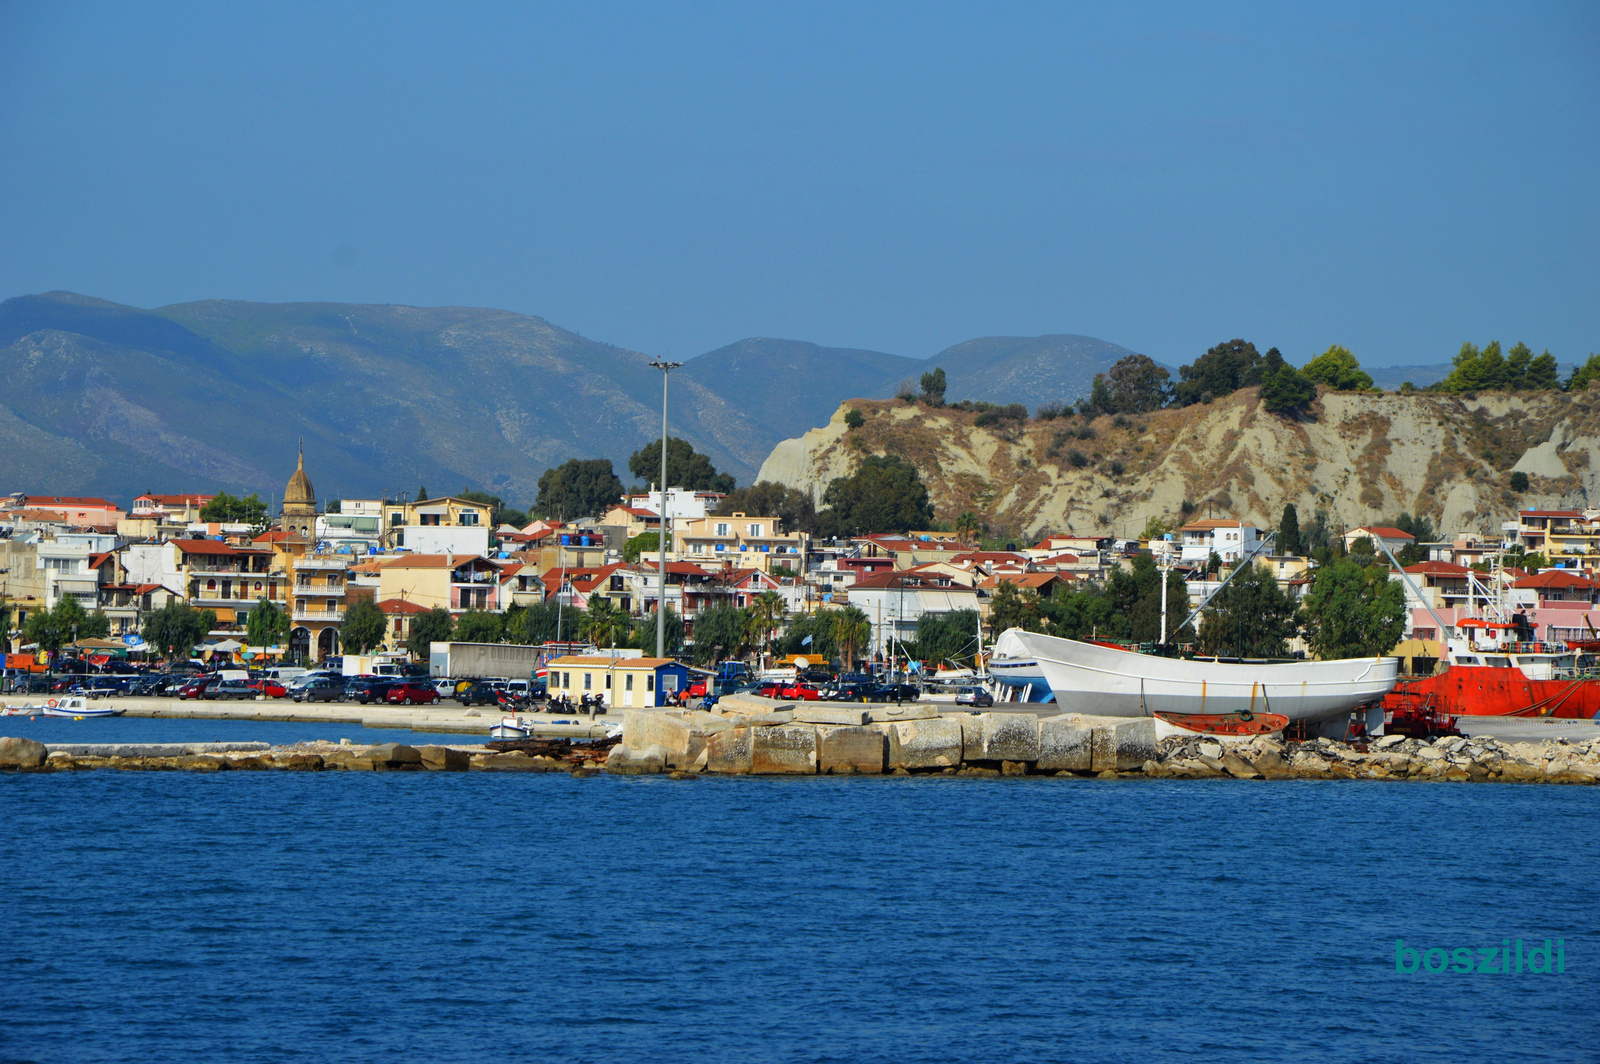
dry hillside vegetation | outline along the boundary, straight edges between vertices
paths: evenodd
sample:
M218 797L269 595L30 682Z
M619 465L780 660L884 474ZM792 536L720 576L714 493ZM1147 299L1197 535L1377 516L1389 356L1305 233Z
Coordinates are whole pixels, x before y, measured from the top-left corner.
M1175 521L1189 513L1228 515L1275 525L1285 503L1294 503L1304 519L1319 508L1350 526L1409 512L1430 515L1445 531L1493 531L1519 507L1600 505L1600 392L1488 394L1473 398L1446 394L1322 393L1305 420L1286 420L1263 411L1253 387L1212 403L1145 414L975 424L980 414L898 401L854 401L842 405L827 425L777 445L757 476L821 493L833 477L849 474L863 454L896 454L917 464L930 488L939 520L952 521L965 509L979 513L993 527L1029 534L1043 530L1096 529L1135 536L1152 516ZM1513 470L1528 474L1529 490L1517 496L1507 484ZM859 409L866 420L855 430L846 428L844 412Z

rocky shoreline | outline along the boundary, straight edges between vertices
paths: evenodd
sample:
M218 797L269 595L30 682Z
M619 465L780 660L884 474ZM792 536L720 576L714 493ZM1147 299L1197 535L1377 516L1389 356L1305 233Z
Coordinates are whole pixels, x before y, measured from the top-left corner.
M204 772L254 770L305 771L425 771L564 772L589 775L600 770L607 755L606 743L584 744L550 743L547 752L493 749L487 746L412 746L396 743L362 745L321 741L274 748L266 743L124 744L43 744L32 740L0 737L0 770L49 773L101 769L132 771L195 771Z

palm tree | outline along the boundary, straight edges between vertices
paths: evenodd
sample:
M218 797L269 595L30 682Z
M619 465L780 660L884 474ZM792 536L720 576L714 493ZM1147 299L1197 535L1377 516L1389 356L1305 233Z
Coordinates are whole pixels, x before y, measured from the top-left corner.
M768 590L755 597L748 606L756 637L753 642L765 649L769 649L777 628L781 625L788 611L784 597L775 591Z
M980 528L980 521L975 513L969 510L962 512L955 522L955 531L961 542L970 545L975 544Z
M853 671L858 648L870 639L871 626L869 618L859 607L845 606L834 611L835 615L832 620L834 640L839 649L842 662L846 671Z
M630 619L605 596L596 595L591 598L580 629L580 635L599 646L615 646L618 637L630 629Z

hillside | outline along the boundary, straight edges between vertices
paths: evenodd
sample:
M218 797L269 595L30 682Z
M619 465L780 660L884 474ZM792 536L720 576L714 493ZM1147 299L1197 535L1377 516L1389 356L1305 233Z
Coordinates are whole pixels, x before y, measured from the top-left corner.
M939 520L952 521L967 508L1018 535L1070 529L1137 535L1151 516L1177 520L1184 512L1236 516L1275 526L1284 504L1294 502L1304 522L1319 508L1350 526L1410 512L1428 514L1445 530L1494 531L1520 505L1600 505L1600 391L1480 396L1476 401L1448 395L1323 394L1304 421L1287 421L1262 411L1256 389L1247 389L1214 403L1127 418L1061 419L976 427L974 414L866 399L843 405L828 424L777 446L758 475L820 494L833 477L849 473L864 453L895 453L917 464L930 487ZM1517 497L1506 485L1513 469L1529 474L1530 490ZM842 417L849 406L862 410L867 421L857 430L847 430Z
M570 458L608 457L627 481L626 457L660 432L660 377L647 355L581 337L537 317L484 308L206 301L146 310L59 291L0 302L0 356L8 372L0 399L0 483L6 490L105 495L125 500L146 490L281 491L297 440L303 438L314 480L323 492L367 497L427 486L436 491L486 487L521 506L533 502L541 472ZM746 484L774 445L826 421L839 402L855 394L889 397L900 381L943 363L951 377L949 396L1035 405L1087 387L1096 350L1113 362L1122 348L1082 338L1048 338L969 342L927 360L781 340L749 339L691 360L673 376L670 428Z

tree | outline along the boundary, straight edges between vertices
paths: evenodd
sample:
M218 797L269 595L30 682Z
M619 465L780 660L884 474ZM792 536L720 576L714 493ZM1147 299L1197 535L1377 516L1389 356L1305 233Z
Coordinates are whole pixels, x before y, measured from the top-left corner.
M589 641L600 647L615 647L619 642L625 644L631 632L631 620L627 613L616 606L609 598L599 594L591 596L579 633L580 637Z
M572 611L559 610L556 602L538 602L517 611L514 616L508 609L505 627L507 636L517 643L528 645L536 645L556 641L558 615L568 638L576 630L571 621Z
M1316 397L1316 384L1308 377L1284 363L1274 369L1267 370L1261 380L1261 405L1268 412L1287 417L1296 417L1305 410Z
M719 605L700 611L695 620L694 633L694 657L699 664L706 664L739 656L744 650L749 617L745 610L729 605Z
M1312 359L1301 372L1313 382L1325 384L1337 391L1362 391L1372 389L1374 385L1372 377L1361 369L1359 363L1349 350L1339 345L1333 345L1328 350Z
M199 517L202 521L241 524L260 527L266 523L268 506L254 493L242 498L235 497L226 492L220 492L202 507Z
M1570 392L1580 392L1586 390L1592 381L1600 379L1600 353L1591 353L1583 364L1574 368L1565 385L1565 389Z
M776 651L783 655L806 655L815 660L832 660L837 648L834 639L831 609L798 616L788 627L778 641Z
M1145 413L1161 409L1171 400L1170 373L1145 355L1135 354L1123 357L1112 366L1105 376L1105 386L1097 401L1092 388L1091 400L1101 403L1100 412L1111 414L1122 413Z
M857 606L845 606L827 612L831 617L833 640L839 651L842 664L846 671L853 671L859 649L869 641L871 633L871 623L866 614Z
M142 634L147 643L155 647L167 658L189 657L194 646L215 626L216 618L213 610L199 610L180 602L169 602L167 605L146 615Z
M572 459L559 466L550 469L540 476L538 497L535 508L540 515L564 521L598 514L620 499L624 490L622 483L615 474L610 459Z
M1529 481L1526 473L1521 471L1513 471L1509 477L1509 486L1512 491L1518 493L1527 492L1529 485Z
M770 645L788 613L788 606L783 596L776 591L768 590L755 597L749 604L748 611L759 635L757 642L764 647Z
M279 645L290 630L290 619L287 613L263 596L248 613L246 623L247 641L251 646L264 647Z
M822 535L859 535L872 532L904 532L929 526L934 518L928 493L915 466L896 456L868 455L853 476L834 478L825 492L823 502L826 509L818 514L818 532Z
M14 608L9 602L0 601L0 652L9 653L11 648L11 637Z
M816 532L817 523L816 511L811 495L807 492L772 481L760 481L750 486L732 491L718 505L715 515L726 516L736 512L757 516L778 517L786 531Z
M957 610L942 614L925 613L918 619L916 641L916 656L936 666L946 661L965 666L972 664L977 650L979 615L976 610Z
M670 657L676 657L681 653L684 641L685 630L682 619L677 612L668 606L665 611L664 632L665 653ZM649 654L654 654L656 646L657 611L652 610L634 623L632 637L633 646Z
M1277 546L1280 553L1286 555L1299 555L1301 550L1301 537L1296 507L1291 503L1285 505L1280 522L1277 539Z
M656 531L648 531L631 537L625 542L623 550L623 559L630 564L637 563L641 556L648 555L652 556L657 555L660 547L660 533Z
M1364 566L1350 559L1321 567L1305 600L1306 636L1308 645L1318 657L1325 659L1378 656L1390 652L1403 636L1405 607L1403 587L1399 581L1391 580L1388 565Z
M504 623L500 614L494 612L471 609L462 614L460 618L456 620L454 634L450 638L463 642L482 643L498 643L502 639Z
M454 629L454 621L449 611L441 607L436 607L425 613L416 615L410 632L404 643L406 649L414 658L427 659L433 642L446 642L451 640Z
M430 496L425 486L419 484L419 487L416 494L415 501L419 503L428 500Z
M1512 380L1511 372L1498 341L1492 341L1481 350L1469 342L1463 344L1452 362L1452 372L1438 386L1440 390L1456 393L1472 391L1493 390L1517 386L1522 382Z
M954 530L961 542L971 544L975 542L981 530L981 521L973 511L968 510L962 512L955 522Z
M859 428L865 423L865 417L859 409L855 408L850 408L845 414L843 419L847 429L854 429Z
M1228 587L1215 598L1203 618L1199 634L1199 652L1208 655L1229 655L1250 658L1270 658L1287 656L1289 640L1298 632L1300 623L1298 605L1278 584L1271 572L1263 565L1251 563L1234 577Z
M1397 554L1397 559L1404 566L1428 560L1428 549L1426 545L1437 538L1437 532L1431 520L1422 514L1414 516L1408 512L1403 512L1390 522L1391 526L1411 535L1414 541L1402 548Z
M708 456L697 452L687 441L669 436L667 448L666 486L675 487L690 491L731 492L735 486L734 476L716 471ZM661 480L661 452L659 439L644 445L630 456L628 466L630 473L640 482L655 483Z
M33 643L53 657L63 647L78 638L78 628L88 616L76 599L70 596L62 596L53 609L38 608L31 610L23 627L23 637L26 642Z
M1214 346L1192 364L1180 367L1180 382L1173 387L1174 402L1180 406L1191 405L1230 394L1238 389L1260 382L1262 357L1252 343L1238 338Z
M1051 633L1066 638L1107 638L1149 643L1158 641L1161 635L1161 571L1150 554L1135 556L1131 569L1114 569L1103 583L1059 588L1055 596L1040 603ZM1172 569L1166 574L1168 622L1166 627L1168 642L1191 642L1195 636L1191 628L1180 628L1189 611L1188 591L1181 572Z
M1547 350L1530 360L1524 379L1524 386L1531 390L1555 390L1560 388L1559 375L1559 368L1555 357Z
M356 654L366 654L383 642L387 633L388 619L381 609L371 599L363 597L355 601L347 608L344 620L339 629L340 645L350 652Z
M947 386L946 374L944 368L937 368L931 371L923 373L920 379L922 400L930 406L939 407L943 405Z
M1043 631L1043 621L1037 592L1030 588L1019 589L1017 585L1002 579L996 586L991 602L989 619L992 632L997 636L1001 633L1012 628L1019 628L1026 631Z
M342 499L335 498L327 501L324 508L325 514L338 514L342 512Z

